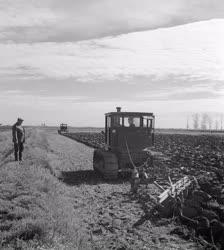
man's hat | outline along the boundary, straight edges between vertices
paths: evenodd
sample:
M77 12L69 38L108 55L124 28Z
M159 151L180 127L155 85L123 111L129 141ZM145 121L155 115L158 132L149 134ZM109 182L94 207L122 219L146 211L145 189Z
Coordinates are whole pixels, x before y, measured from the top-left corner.
M21 118L18 118L17 121L25 121Z

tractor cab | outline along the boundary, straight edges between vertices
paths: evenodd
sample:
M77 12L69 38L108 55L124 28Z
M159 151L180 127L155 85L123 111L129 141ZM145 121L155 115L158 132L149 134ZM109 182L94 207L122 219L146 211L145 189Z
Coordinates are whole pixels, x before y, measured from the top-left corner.
M121 108L117 106L117 112L111 112L105 114L105 142L106 146L105 149L95 149L93 157L93 166L94 170L101 173L105 178L112 179L117 178L118 172L130 172L134 165L137 167L142 165L148 160L148 156L146 148L153 146L154 142L154 121L155 119L153 113L135 112L121 112Z
M121 108L119 106L116 112L105 113L105 141L107 146L111 149L117 151L122 151L128 146L130 149L141 150L154 144L154 123L155 119L153 113L135 112L121 112Z
M64 123L60 124L60 127L58 131L59 134L67 133L68 132L68 128L67 124L62 124Z

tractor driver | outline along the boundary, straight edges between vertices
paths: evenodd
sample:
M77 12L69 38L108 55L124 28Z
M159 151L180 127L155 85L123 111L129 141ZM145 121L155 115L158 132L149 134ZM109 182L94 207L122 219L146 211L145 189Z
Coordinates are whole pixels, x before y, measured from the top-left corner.
M134 118L133 117L129 117L128 119L129 127L135 127L134 120Z

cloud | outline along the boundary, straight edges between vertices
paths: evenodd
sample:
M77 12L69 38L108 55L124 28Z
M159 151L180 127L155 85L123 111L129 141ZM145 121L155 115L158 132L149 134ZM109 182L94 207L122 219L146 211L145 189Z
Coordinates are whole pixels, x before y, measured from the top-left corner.
M3 59L0 63L0 73L1 79L43 79L47 78L60 79L73 79L84 82L105 81L119 80L120 81L129 81L135 77L147 77L150 82L172 79L172 81L198 81L202 80L213 81L224 81L224 50L223 46L224 42L224 20L218 19L174 27L142 32L136 32L115 37L109 37L71 43L52 43L18 44L12 43L0 44L0 53Z
M142 100L147 101L151 100L158 101L170 101L187 100L214 99L212 100L224 98L224 86L222 82L188 82L184 84L180 84L173 82L169 82L168 84L162 83L162 88L160 87L155 87L148 90L137 94L132 98L136 98L136 100Z
M88 100L87 96L68 95L68 96L49 96L42 95L41 91L40 91L34 95L33 93L29 91L15 90L8 90L6 91L2 91L0 95L0 102L2 106L7 105L12 107L15 106L18 108L22 109L28 105L29 106L33 108L37 106L42 108L51 109L57 107L59 103L63 103L63 105L71 105L75 103L79 103Z
M81 40L102 37L110 35L117 35L130 32L153 29L164 27L169 27L197 21L215 18L224 18L224 3L219 0L169 0L171 1L163 0L131 0L73 0L15 0L0 0L0 41L31 42L65 42Z
M78 126L93 125L103 125L103 114L111 110L118 105L129 111L152 111L156 113L158 127L184 127L186 120L186 112L222 112L224 89L223 83L224 77L224 18L224 4L219 0L156 0L113 0L67 0L63 1L55 0L0 0L0 101L1 121L14 121L15 117L20 116L24 117L27 123L38 124L44 121L50 124L56 124L62 121Z
M1 0L0 3L1 22L0 25L1 28L8 27L22 27L43 26L52 23L56 21L56 17L53 12L52 10L43 4L43 1L40 1L38 4L37 1L29 0L30 1L24 0L5 0L3 1Z
M224 95L223 95L219 93L212 92L204 90L203 91L191 90L193 91L185 92L179 92L170 94L167 96L166 97L167 100L190 100L211 99L216 99L221 97L222 99L224 96Z

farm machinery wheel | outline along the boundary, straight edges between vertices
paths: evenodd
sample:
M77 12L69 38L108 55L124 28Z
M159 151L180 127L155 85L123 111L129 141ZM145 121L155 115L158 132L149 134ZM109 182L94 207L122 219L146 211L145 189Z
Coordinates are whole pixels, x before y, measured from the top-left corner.
M103 151L98 149L94 151L93 160L93 167L94 171L98 172L98 173L102 174L103 178L108 179L116 179L118 176L118 162L117 158L115 154L111 152Z

